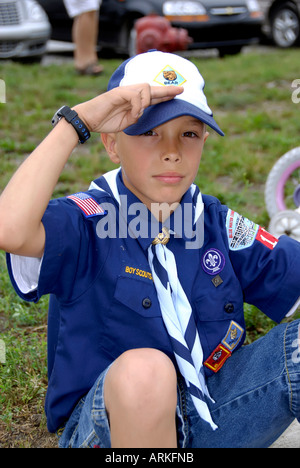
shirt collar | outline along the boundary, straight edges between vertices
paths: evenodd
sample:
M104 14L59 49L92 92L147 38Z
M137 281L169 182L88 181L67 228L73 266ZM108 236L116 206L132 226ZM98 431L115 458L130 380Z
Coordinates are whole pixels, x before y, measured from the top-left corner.
M181 239L184 241L191 241L194 235L193 227L194 225L193 221L195 216L195 208L192 193L190 189L183 195L180 205L164 223L159 222L146 207L124 184L121 171L118 172L117 179L117 186L120 197L120 214L127 223L129 235L136 239L145 251L149 246L160 231L161 232L163 227L167 227L171 234L176 239Z

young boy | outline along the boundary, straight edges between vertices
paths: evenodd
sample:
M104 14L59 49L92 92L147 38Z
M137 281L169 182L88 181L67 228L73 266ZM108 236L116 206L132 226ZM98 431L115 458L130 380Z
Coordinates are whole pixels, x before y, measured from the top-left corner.
M208 136L206 125L223 136L205 99L203 78L192 63L176 55L152 51L128 60L113 74L106 93L71 109L61 108L54 118L54 129L17 171L0 197L0 248L7 251L8 268L15 289L24 300L37 301L44 294L50 294L48 341L49 386L45 405L49 431L59 433L61 447L268 447L300 414L300 353L299 320L277 326L265 337L246 347L242 347L245 336L243 302L254 304L278 323L297 309L300 293L300 244L284 236L277 240L259 226L224 206L211 196L202 196L193 182L197 173L204 144ZM61 172L77 143L88 139L89 131L99 132L110 159L122 167L95 180L89 190L49 202Z

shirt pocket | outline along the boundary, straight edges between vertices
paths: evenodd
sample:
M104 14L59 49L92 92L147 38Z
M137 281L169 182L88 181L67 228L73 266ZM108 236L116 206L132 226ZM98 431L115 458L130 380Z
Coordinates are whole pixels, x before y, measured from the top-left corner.
M229 328L232 320L245 330L243 293L239 285L235 285L229 290L227 289L211 292L198 297L194 303L197 327L200 334L202 344L204 348L204 354L208 357L211 353L221 342L224 338ZM240 341L242 345L243 340Z
M155 288L153 282L140 280L135 278L119 277L117 281L114 297L114 299L121 303L143 317L161 317L161 312Z

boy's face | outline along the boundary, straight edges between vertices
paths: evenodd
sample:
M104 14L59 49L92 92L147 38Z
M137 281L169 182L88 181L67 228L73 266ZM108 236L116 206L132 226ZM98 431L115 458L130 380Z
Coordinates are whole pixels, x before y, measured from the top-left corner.
M106 134L102 135L103 142L112 161L121 165L124 184L133 193L151 210L151 204L165 203L172 204L180 202L182 197L193 182L196 176L201 158L203 147L208 135L202 122L190 116L183 116L172 120L142 135L136 136L129 136L122 132L114 134Z

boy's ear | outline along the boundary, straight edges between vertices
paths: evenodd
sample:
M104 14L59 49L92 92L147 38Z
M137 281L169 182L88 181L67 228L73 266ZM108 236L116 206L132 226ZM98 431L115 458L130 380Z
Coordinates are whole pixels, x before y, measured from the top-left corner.
M107 153L112 162L116 163L114 164L119 164L120 160L118 156L116 144L116 134L114 133L102 133L101 136L102 142L105 147Z

